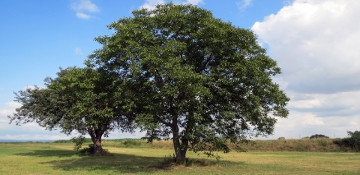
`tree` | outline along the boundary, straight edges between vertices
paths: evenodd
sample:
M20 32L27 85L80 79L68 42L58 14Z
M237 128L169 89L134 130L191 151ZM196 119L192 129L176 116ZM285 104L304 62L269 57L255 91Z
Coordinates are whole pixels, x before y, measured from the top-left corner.
M107 70L116 72L120 78L125 80L128 85L132 87L137 114L136 121L150 136L172 137L177 162L186 162L186 153L189 147L195 151L204 151L210 154L214 150L230 151L226 144L228 140L235 142L245 137L249 134L272 134L277 117L285 117L289 114L285 107L289 99L272 80L273 76L280 73L280 69L273 60L266 55L266 51L257 44L255 35L249 30L238 28L213 17L209 11L190 5L175 5L170 3L165 5L158 5L156 9L150 10L145 9L133 11L134 17L120 19L108 26L116 32L111 36L103 36L95 39L103 45L102 49L96 50L88 61L89 65L102 67Z
M23 105L16 109L16 113L10 118L18 124L35 121L41 126L51 130L55 128L60 128L62 132L69 135L75 130L82 135L89 134L93 143L93 153L97 155L103 152L101 142L102 136L108 136L109 132L117 128L124 130L131 130L131 117L125 116L127 104L121 100L124 96L121 86L111 74L107 74L106 72L87 68L72 68L70 67L57 73L58 77L54 79L46 78L46 88L41 88L27 89L18 93L16 99Z

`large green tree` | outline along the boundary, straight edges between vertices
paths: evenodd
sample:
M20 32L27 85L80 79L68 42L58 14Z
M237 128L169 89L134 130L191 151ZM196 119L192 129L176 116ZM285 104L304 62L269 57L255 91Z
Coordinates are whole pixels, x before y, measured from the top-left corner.
M16 109L16 113L9 118L18 124L31 122L35 121L41 126L45 127L50 130L58 127L64 133L70 135L74 130L81 135L89 134L93 143L94 154L102 154L102 149L101 140L103 136L107 136L110 131L119 128L123 130L130 130L132 121L130 116L124 113L131 114L126 110L130 103L125 103L122 87L117 77L112 76L106 72L87 68L67 68L58 72L58 76L55 79L47 78L45 88L40 88L28 89L24 91L19 91L16 98L22 105L20 108Z
M289 99L272 80L273 76L280 73L280 69L274 60L267 56L265 50L257 44L255 35L249 30L238 28L213 17L211 12L191 5L175 5L170 3L165 5L158 5L156 9L150 10L145 9L133 11L133 17L120 19L108 26L116 32L110 36L103 36L96 39L99 43L103 44L103 48L95 51L90 57L89 63L117 73L132 89L137 115L136 122L151 136L164 136L172 137L177 162L184 162L186 158L186 152L189 147L195 151L212 151L217 150L230 151L225 142L229 140L235 142L250 133L267 135L273 132L276 117L285 117L289 114L285 107Z

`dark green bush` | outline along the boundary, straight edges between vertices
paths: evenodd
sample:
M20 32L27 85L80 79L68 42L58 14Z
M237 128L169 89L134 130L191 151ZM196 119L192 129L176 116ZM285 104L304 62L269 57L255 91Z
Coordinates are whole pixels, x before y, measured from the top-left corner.
M326 139L330 137L320 134L316 134L311 136L310 135L310 139L317 139L322 138L326 138Z
M131 148L138 148L149 147L152 145L148 143L147 144L146 140L138 139L120 139L122 140L118 141L119 142L118 146L120 147Z
M94 144L89 144L88 147L81 149L78 151L82 154L86 154L93 155L94 153ZM103 156L101 155L107 155L109 154L107 150L103 149L101 149L101 153L97 155Z
M348 131L348 133L349 137L341 139L335 140L334 139L334 143L342 147L347 147L352 149L356 151L360 151L360 131L353 131L355 132Z

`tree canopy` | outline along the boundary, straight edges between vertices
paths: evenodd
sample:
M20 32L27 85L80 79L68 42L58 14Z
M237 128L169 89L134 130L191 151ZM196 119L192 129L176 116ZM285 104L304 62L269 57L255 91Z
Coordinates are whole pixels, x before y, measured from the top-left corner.
M95 39L103 45L102 49L96 50L88 61L88 65L101 68L115 73L131 88L133 101L137 115L136 120L139 126L151 136L172 137L177 161L181 162L185 161L186 153L189 147L195 151L212 151L217 150L230 151L225 143L229 140L234 142L245 137L250 133L267 135L273 132L276 117L286 117L289 113L285 107L289 99L272 79L276 75L280 73L280 69L274 60L267 56L265 49L258 45L255 36L252 31L239 28L215 18L210 11L189 5L177 5L171 4L159 5L153 10L142 9L133 11L133 17L122 18L108 26L116 32L112 35L99 37Z
M16 98L22 105L20 108L16 109L16 113L11 117L11 121L15 121L17 124L26 123L34 121L50 130L59 128L64 133L70 135L74 130L81 135L89 134L94 144L94 153L99 155L102 151L101 140L103 136L107 136L110 131L119 128L123 130L131 130L131 126L132 120L130 115L125 116L124 113L128 114L124 98L124 94L117 78L105 72L88 68L73 68L71 67L60 71L55 79L47 78L45 88L26 89L25 91L19 91Z

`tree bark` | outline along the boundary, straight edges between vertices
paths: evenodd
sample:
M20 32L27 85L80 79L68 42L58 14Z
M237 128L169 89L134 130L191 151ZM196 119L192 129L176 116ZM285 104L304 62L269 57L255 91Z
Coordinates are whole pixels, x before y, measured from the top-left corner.
M101 155L103 151L101 141L101 136L99 136L93 139L94 148L93 146L94 150L94 155Z
M101 141L102 136L102 132L99 131L101 130L95 130L95 131L91 129L88 129L89 134L91 137L93 143L93 147L94 151L93 154L96 155L101 155L103 151Z
M173 124L172 128L173 140L174 147L175 151L176 159L176 163L181 163L179 164L186 163L186 154L188 146L188 141L186 139L182 139L182 142L180 143L179 129L178 126Z

